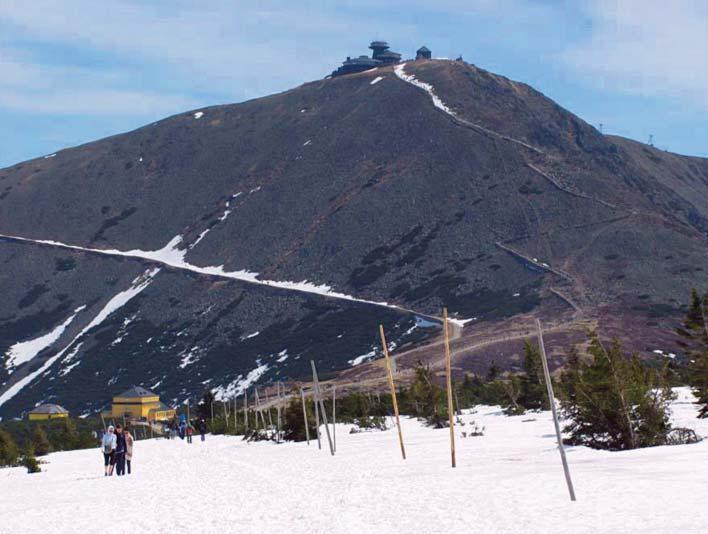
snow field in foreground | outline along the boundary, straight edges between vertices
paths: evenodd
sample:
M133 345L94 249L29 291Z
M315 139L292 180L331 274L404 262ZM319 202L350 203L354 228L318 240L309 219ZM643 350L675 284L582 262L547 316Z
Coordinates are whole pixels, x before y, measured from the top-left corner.
M409 418L401 421L408 459L401 460L395 431L348 434L348 425L337 426L337 455L331 458L323 431L323 450L318 452L316 443L246 443L235 437L207 437L206 443L158 440L136 442L132 476L103 478L102 457L98 449L58 453L47 456L42 473L28 476L23 468L0 469L0 532L90 532L110 525L110 532L188 532L390 533L437 532L539 533L704 532L708 523L705 480L708 473L708 440L694 445L663 447L616 453L572 447L566 449L578 499L576 503L569 502L549 411L506 418L494 407L481 407L462 416L467 425L456 428L457 469L450 468L448 429L432 430ZM695 408L685 388L674 405L674 425L691 427L704 436L708 435L708 421L695 419ZM461 438L473 421L486 428L484 437Z

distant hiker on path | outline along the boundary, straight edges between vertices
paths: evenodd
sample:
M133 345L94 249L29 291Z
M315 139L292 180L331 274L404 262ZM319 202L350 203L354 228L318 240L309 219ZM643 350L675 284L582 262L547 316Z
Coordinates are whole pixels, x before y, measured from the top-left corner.
M179 431L179 435L180 439L184 439L186 434L187 421L184 415L180 415Z
M127 474L131 474L131 465L133 450L134 438L127 428L124 432L125 436L126 450L125 455L127 467Z
M198 422L198 429L200 433L202 443L204 440L205 442L206 425L206 421L202 418L200 418Z
M116 442L114 454L114 462L116 466L116 472L117 476L121 476L125 474L125 466L126 442L125 435L120 424L116 424L116 435L115 433Z
M109 476L112 475L112 471L114 452L116 445L116 437L114 433L114 428L112 425L108 427L107 431L102 438L101 448L104 456L104 468L105 476Z

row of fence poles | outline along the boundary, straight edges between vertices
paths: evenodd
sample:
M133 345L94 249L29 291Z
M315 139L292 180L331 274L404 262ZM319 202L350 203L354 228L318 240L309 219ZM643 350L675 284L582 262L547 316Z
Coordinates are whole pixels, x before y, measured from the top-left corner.
M315 362L311 360L313 386L312 391L318 449L322 450L322 442L320 428L324 426L330 453L333 457L336 452L336 386L332 385L332 421L333 427L331 432ZM563 444L551 377L544 343L542 326L540 320L536 319L537 335L547 393L554 423L556 437L566 482L571 501L575 501L576 497ZM445 374L448 414L451 467L456 468L455 427L455 408L452 375L452 353L450 347L450 324L447 308L443 308L442 313L445 366ZM394 376L395 360L390 356L383 325L379 325L379 330L392 402L397 433L402 459L406 460L406 452L400 420L400 415ZM268 424L265 418L257 386L254 390L254 402L255 432L261 425L263 430L274 429L271 407L267 407L268 417ZM277 381L275 402L276 414L276 444L281 442L282 408L285 397L285 390L281 383ZM304 388L300 386L300 392L307 445L311 443L307 410L307 396ZM249 417L248 392L246 388L243 393L244 397L243 406L244 427L247 434L249 427ZM224 416L228 428L229 422L229 409L225 401L224 406ZM237 405L234 397L233 411L235 429L237 421ZM214 420L214 408L212 402L211 407L212 425ZM189 415L189 405L187 401L187 412ZM106 423L101 414L105 429ZM261 422L259 426L259 414Z
M571 501L576 501L575 493L566 456L557 412L553 387L546 354L541 323L539 319L536 319L537 334L548 398L553 418L557 442L567 487ZM451 467L456 468L456 461L454 427L454 413L452 375L452 363L449 333L449 322L447 308L443 308L443 330L445 357L447 398L450 438ZM388 378L402 458L406 460L406 454L400 422L400 416L399 412L391 358L385 336L383 325L379 325L380 336L385 360Z

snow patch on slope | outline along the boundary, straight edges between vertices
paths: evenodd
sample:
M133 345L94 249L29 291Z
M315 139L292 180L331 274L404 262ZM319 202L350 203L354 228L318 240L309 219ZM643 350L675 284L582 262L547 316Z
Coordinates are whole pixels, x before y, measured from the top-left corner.
M381 76L376 77L378 78L373 79L370 83L370 85L374 85L383 80L383 77Z
M17 343L11 347L6 354L7 360L5 364L10 373L17 367L22 364L30 361L42 351L50 346L59 339L65 330L74 319L79 312L83 310L86 306L82 306L74 310L73 314L66 319L63 323L59 325L50 332L44 335L31 340Z
M262 376L269 370L269 364L262 364L260 359L256 361L257 367L250 371L244 379L242 374L240 375L226 387L220 386L214 390L215 398L220 401L238 396L242 394L246 390L259 381Z
M244 340L253 338L259 335L261 331L257 331L253 333L246 336L241 337L242 342Z
M225 206L224 212L218 218L217 224L226 220L233 210L231 207L231 202L242 194L242 192L238 192L233 195L226 201ZM202 241L215 225L209 227L200 233L196 240L190 245L187 248L184 252L182 259L183 259L187 252L195 247Z
M196 352L198 348L196 346L190 349L188 353L182 357L179 367L183 369L189 365L190 365L198 360Z
M70 362L75 358L83 343L79 342L65 358L64 358L63 362L64 366L58 375L63 376L68 374L77 366L82 362L80 360L66 365Z
M356 366L368 361L374 358L376 353L374 349L368 353L359 356L347 362L352 366Z
M305 280L299 282L267 280L258 279L259 273L246 270L234 271L225 271L223 265L217 266L199 266L191 264L185 261L185 256L190 248L179 248L183 242L183 237L178 235L171 239L169 243L159 250L153 251L147 251L136 249L125 251L113 249L99 249L67 244L51 240L39 240L3 234L0 236L17 241L48 245L66 249L83 251L112 256L118 256L150 260L167 266L200 274L238 280L249 283L264 285L277 288L320 295L326 297L364 303L404 311L409 311L385 302L370 301L335 291L329 285L323 284L318 285Z
M456 326L463 327L467 324L471 322L475 321L478 319L475 317L467 319L452 318L448 318L448 322L455 324Z
M454 117L457 117L455 113L438 97L432 85L418 80L412 75L406 74L404 70L406 63L404 63L394 67L394 71L397 77L404 81L424 90L428 93L432 100L435 107Z
M108 302L90 322L87 326L83 328L71 342L63 349L55 355L45 361L45 363L37 370L31 373L9 387L0 397L0 406L1 406L16 395L27 385L33 381L36 377L45 372L71 348L87 332L100 324L109 316L124 305L141 292L151 283L153 278L160 270L158 267L147 271L142 275L133 280L130 288L117 294L112 298Z

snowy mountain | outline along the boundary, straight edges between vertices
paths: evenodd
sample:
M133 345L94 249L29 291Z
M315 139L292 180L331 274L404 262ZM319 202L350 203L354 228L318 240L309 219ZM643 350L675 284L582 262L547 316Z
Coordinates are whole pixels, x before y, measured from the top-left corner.
M325 374L352 367L364 369L378 343L376 326L382 322L399 352L438 336L436 317L444 304L465 328L461 336L460 368L482 370L493 356L500 365L515 365L518 343L498 348L499 339L487 338L483 355L464 339L469 331L498 333L507 320L537 314L558 324L556 347L575 341L588 323L618 334L635 350L672 349L657 331L668 330L692 286L708 283L708 161L668 153L624 139L605 136L530 87L459 61L419 61L310 83L286 92L234 105L217 106L184 113L133 131L0 170L0 247L2 262L0 317L0 416L16 416L40 402L54 401L80 414L103 407L112 393L137 383L156 390L168 402L179 402L212 386L222 395L236 393L251 384L307 376L312 358Z

